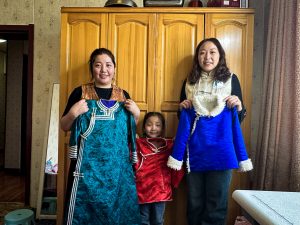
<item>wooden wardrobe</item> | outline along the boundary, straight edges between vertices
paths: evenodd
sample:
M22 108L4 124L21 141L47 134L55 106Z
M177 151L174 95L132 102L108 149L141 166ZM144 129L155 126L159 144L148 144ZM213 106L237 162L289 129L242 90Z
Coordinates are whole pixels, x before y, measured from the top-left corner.
M138 132L141 133L141 122L145 114L149 111L159 111L163 113L167 121L166 136L174 137L178 125L177 112L181 87L183 82L191 68L194 51L198 43L204 38L215 37L219 39L225 49L227 62L231 71L238 75L242 87L244 103L247 109L247 116L242 125L244 136L248 150L250 146L251 91L253 55L253 37L254 9L226 8L198 8L180 7L172 8L166 7L154 8L147 7L143 8L61 8L61 43L60 66L60 115L62 115L69 95L74 88L89 81L91 77L88 68L88 62L91 52L96 48L105 47L111 50L115 56L117 65L116 74L116 84L128 92L132 99L136 101L141 111L140 123L138 125ZM57 224L62 224L62 218L68 163L66 151L70 134L60 130L59 141L58 205ZM186 225L186 186L184 180L175 192L174 201L168 203L165 218L165 225ZM237 204L231 199L231 192L236 189L247 189L247 175L234 172L229 200L229 206L228 225L232 225L236 216L240 213Z

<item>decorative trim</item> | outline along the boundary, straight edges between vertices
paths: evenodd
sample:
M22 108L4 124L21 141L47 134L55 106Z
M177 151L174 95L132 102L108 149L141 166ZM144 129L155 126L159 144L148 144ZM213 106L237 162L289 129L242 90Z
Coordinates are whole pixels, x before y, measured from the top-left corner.
M187 144L187 153L186 168L188 173L190 173L190 159L189 148L189 144Z
M75 171L73 173L74 178L73 183L73 187L72 185L70 200L67 217L67 225L72 225L74 212L75 208L76 197L79 180L80 179L84 179L84 174L80 172L81 165L83 156L83 152L85 141L83 138L80 143L78 159L76 165Z
M195 95L192 101L196 112L197 112L197 115L204 116L211 116L215 117L216 116L222 112L225 106L225 102L224 102L222 97L215 95Z
M186 84L185 91L188 99L192 100L192 103L198 116L212 116L214 117L221 113L227 103L223 100L231 94L231 82L232 76L225 82L219 81L213 79L213 74L202 73L199 81L195 84L191 85L188 83Z
M97 108L93 108L93 109L89 125L88 129L84 132L86 133L81 134L81 138L86 139L87 139L87 137L91 134L93 130L95 125L96 109Z
M101 98L98 102L97 100L97 104L101 111L102 113L103 111L103 115L95 115L97 120L114 120L114 114L117 109L118 109L119 105L120 104L116 101L114 105L113 106L109 108L104 105L101 101ZM96 111L95 112L96 114Z
M160 150L165 150L167 146L167 142L165 138L164 138L159 137L151 138L146 137L146 141L148 145L149 145L151 150L155 153L158 153L162 151ZM164 141L164 145L159 147L157 147L150 141L154 141L155 140L162 140ZM152 155L152 153L151 154L147 154L144 156L151 155Z
M241 172L245 172L249 171L253 169L253 165L251 159L246 159L248 160L240 161L239 163L239 167L238 171Z
M77 145L73 146L70 146L69 149L69 154L68 155L70 159L77 159Z
M167 166L175 170L179 170L178 171L181 169L183 162L184 161L179 161L171 156L169 156L167 164Z
M136 164L138 162L137 153L135 150L133 153L132 151L132 164Z

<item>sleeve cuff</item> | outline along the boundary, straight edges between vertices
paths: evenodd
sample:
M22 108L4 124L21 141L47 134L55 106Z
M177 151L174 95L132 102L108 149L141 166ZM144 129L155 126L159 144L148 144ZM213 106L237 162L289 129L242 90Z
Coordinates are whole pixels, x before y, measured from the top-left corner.
M68 155L70 159L77 159L77 145L73 146L69 146L69 151Z
M138 161L137 152L136 151L132 153L132 164L136 164Z
M172 169L179 171L181 169L183 162L184 161L179 161L171 156L169 156L167 164L167 166L171 168Z
M240 161L239 163L239 167L238 171L241 172L245 172L249 171L253 169L253 165L251 159L246 159L248 160Z

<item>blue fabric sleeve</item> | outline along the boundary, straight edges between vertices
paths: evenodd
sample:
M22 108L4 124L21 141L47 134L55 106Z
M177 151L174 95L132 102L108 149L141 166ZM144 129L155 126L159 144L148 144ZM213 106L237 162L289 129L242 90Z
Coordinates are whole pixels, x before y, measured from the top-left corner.
M247 160L248 158L248 157L244 140L240 124L239 122L238 113L235 106L235 108L232 109L232 125L233 139L236 155L237 158L239 162L242 161Z
M183 161L183 157L184 158L188 140L189 138L193 122L195 117L195 113L194 109L182 109L180 116L179 122L175 139L173 149L173 151L171 155L172 157L179 161Z

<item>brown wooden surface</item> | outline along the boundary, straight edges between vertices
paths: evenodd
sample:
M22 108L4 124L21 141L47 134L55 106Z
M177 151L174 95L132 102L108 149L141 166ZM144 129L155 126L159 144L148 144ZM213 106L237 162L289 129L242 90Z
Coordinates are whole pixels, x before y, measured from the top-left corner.
M227 63L231 71L238 76L241 86L244 104L247 110L247 115L242 124L243 134L245 141L246 149L250 149L251 125L251 105L252 95L251 97L253 54L253 27L254 15L248 14L233 14L235 15L212 13L207 15L206 16L206 37L216 37L221 43L225 51ZM229 212L227 221L228 225L234 224L235 219L240 213L240 208L236 202L231 197L233 191L237 189L248 189L249 184L247 178L248 178L247 174L242 174L235 171L234 170L229 195L229 201L228 206Z
M89 13L89 14L93 13L97 14L98 13L154 13L178 13L191 14L196 13L194 14L205 13L213 13L236 14L254 14L254 9L250 8L230 8L208 7L198 7L200 8L194 7L134 7L130 8L124 7L62 7L61 10L62 13Z
M0 173L0 202L20 202L24 203L25 201L25 177L18 174L14 174L2 171Z

